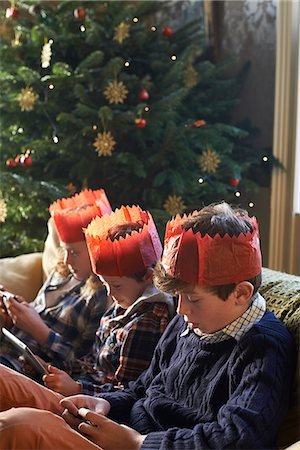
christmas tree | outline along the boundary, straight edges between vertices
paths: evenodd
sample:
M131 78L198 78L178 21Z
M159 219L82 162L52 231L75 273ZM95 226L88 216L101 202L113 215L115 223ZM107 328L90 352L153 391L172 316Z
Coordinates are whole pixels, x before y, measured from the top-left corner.
M45 237L49 203L59 196L71 194L85 187L105 189L113 208L126 204L138 204L151 211L161 230L171 215L192 210L210 202L224 199L231 202L242 192L253 191L257 184L249 175L249 169L261 165L261 153L245 145L246 131L230 124L229 113L237 102L238 88L236 78L227 78L227 64L214 62L207 57L207 43L199 20L174 29L168 13L171 2L125 2L19 1L2 12L0 51L1 71L1 169L0 220L3 234L1 256L41 249Z

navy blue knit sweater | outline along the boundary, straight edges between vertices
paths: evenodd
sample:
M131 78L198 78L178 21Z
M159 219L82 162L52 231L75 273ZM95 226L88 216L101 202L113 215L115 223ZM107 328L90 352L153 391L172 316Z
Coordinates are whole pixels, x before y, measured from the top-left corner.
M268 449L273 447L279 426L287 410L295 363L295 351L293 341L287 330L271 312L267 311L261 321L255 325L237 342L233 338L217 343L207 343L191 332L184 336L179 336L187 328L183 318L177 315L169 325L158 345L149 369L142 374L137 381L130 383L128 389L114 393L100 395L109 401L111 405L110 417L120 422L126 423L143 434L148 434L141 449L165 450L174 449Z

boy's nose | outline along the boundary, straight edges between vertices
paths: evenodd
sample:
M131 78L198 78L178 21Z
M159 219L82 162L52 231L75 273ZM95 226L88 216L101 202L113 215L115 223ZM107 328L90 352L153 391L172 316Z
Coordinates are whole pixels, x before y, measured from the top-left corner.
M181 315L185 315L189 316L190 310L190 308L188 300L186 295L184 294L180 294L179 297L177 309L177 313Z

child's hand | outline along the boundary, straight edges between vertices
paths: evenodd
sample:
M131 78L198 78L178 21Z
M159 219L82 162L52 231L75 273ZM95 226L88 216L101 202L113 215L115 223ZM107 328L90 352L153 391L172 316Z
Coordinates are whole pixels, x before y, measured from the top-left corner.
M27 374L31 376L36 376L38 373L34 367L28 362L24 356L20 356L18 359L22 364L22 370ZM37 358L41 365L43 365L47 370L48 368L48 364L50 363L45 362L42 358L37 355L34 356Z
M65 409L62 415L64 419L70 426L76 430L78 430L78 425L83 421L82 416L80 416L78 412L80 408L86 408L99 414L106 415L108 414L110 409L110 405L108 401L104 399L82 394L64 398L59 402Z
M65 372L49 364L47 367L49 374L43 376L43 380L46 387L62 394L66 396L77 394L81 391L81 385L74 380Z

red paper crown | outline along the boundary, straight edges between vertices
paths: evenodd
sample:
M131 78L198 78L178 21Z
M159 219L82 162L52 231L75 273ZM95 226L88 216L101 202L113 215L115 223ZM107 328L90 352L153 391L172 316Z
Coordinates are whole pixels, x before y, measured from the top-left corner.
M101 216L105 214L110 214L112 210L104 190L87 190L87 189L69 198L65 198L57 200L49 207L49 211L53 218L57 232L61 241L65 243L72 243L85 240L83 228L87 226L92 219L97 216Z
M122 206L109 215L101 217L96 217L89 225L85 231L86 240L94 273L105 276L130 276L143 271L160 259L162 251L162 246L153 220L151 215L148 211L144 211L138 206ZM138 223L140 228L118 239L110 240L110 230L114 229L117 225L127 224Z
M202 238L199 232L194 234L191 228L186 231L182 229L182 223L193 216L191 215L181 218L178 216L174 219L168 222L166 227L165 244L162 259L162 264L168 274L175 278L180 279L194 285L204 286L213 286L231 284L251 279L260 273L262 264L259 237L258 225L256 219L247 217L254 229L252 233L248 231L245 236L242 232L238 237L230 237L227 233L223 238L218 234L212 238L206 233Z

